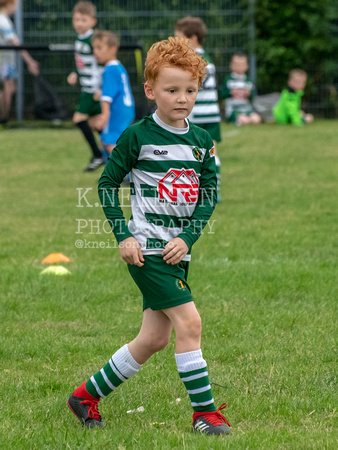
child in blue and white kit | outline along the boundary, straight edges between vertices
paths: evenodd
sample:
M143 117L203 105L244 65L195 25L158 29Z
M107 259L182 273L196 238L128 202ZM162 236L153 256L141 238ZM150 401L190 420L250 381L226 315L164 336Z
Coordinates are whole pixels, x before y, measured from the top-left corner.
M119 44L117 36L112 32L100 30L96 30L93 35L92 40L93 52L99 64L104 64L105 68L102 77L103 81L101 95L101 113L98 117L96 125L101 132L101 139L107 159L108 158L121 134L133 121L135 117L135 105L127 72L123 65L117 59L118 46Z

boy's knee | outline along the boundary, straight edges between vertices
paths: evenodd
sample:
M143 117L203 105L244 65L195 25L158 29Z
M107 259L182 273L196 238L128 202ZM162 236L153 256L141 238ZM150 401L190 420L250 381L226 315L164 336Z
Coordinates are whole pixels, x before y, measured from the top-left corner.
M145 344L152 353L155 353L162 350L163 349L168 345L170 338L170 336L151 336L145 343Z
M197 338L201 335L202 329L202 324L201 319L199 315L193 315L195 316L189 318L185 323L183 328L186 335L191 338Z

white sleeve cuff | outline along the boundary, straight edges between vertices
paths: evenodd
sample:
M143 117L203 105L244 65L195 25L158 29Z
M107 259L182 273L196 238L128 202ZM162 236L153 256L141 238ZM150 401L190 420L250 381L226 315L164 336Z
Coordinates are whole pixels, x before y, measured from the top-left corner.
M101 96L100 100L103 101L105 101L111 103L113 102L113 99L111 97L107 96Z

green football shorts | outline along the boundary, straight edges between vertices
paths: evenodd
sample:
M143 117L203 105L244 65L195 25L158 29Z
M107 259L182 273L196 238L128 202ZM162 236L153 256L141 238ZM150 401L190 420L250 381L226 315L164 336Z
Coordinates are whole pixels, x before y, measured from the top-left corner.
M193 301L189 285L187 283L188 267L190 263L183 261L175 265L171 265L166 263L161 255L146 255L144 258L144 264L141 268L135 265L128 265L128 269L133 279L143 295L143 310L150 308L153 310L159 310L172 307Z
M92 117L101 114L101 109L100 102L95 100L94 101L93 94L91 94L86 92L82 92L80 96L79 102L76 107L76 112L77 112L88 115L90 117Z

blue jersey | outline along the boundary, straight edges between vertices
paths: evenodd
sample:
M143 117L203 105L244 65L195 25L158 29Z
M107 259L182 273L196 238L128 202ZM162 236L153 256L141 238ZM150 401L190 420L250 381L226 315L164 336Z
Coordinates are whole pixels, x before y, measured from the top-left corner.
M102 131L101 136L101 141L105 144L115 145L117 140L121 134L133 121L135 117L135 105L127 72L123 65L118 60L114 60L106 64L102 77L103 81L101 99L101 101L106 101L110 103L110 115L108 123Z

